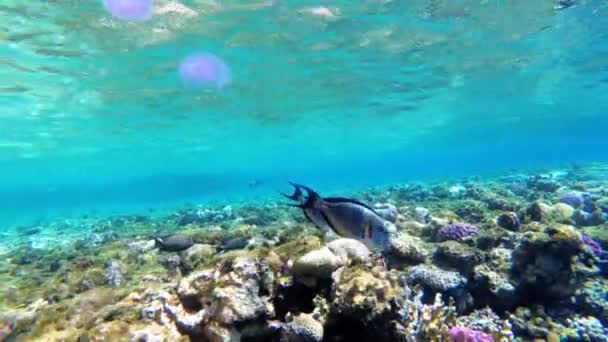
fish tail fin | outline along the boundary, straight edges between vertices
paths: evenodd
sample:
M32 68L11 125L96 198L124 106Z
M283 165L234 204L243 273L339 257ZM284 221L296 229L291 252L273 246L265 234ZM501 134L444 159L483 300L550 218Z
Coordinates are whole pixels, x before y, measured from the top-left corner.
M312 189L308 187L303 185L295 184L294 186L300 187L304 189L307 193L308 196L302 205L303 208L319 208L320 205L323 204L323 200L319 194Z
M301 190L300 187L292 182L288 182L294 187L294 191L292 195L289 195L285 193L281 192L279 193L285 197L294 201L302 202L302 195L303 195ZM300 205L295 205L298 206Z
M161 238L157 237L154 238L155 246L155 247L159 247L158 248L162 247L163 241Z

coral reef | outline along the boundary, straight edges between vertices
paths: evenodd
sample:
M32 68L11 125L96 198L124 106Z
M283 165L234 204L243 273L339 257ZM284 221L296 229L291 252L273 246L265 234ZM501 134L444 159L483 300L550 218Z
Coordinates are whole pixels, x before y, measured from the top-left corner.
M493 337L490 335L480 331L474 330L464 327L455 327L450 329L448 333L450 337L453 342L493 342Z
M286 209L271 201L255 204L186 208L170 215L150 217L139 215L99 219L85 218L24 227L19 233L1 235L10 242L0 250L0 327L0 340L83 341L336 341L605 341L608 310L606 267L608 193L605 175L577 168L557 177L551 173L535 175L516 174L489 180L465 179L449 182L398 185L365 191L361 195L398 231L384 252L371 252L360 240L321 233L298 212Z
M450 224L442 228L438 231L438 236L439 240L443 241L448 240L452 240L461 241L471 237L474 237L478 235L478 229L476 226L466 223L453 223L455 224Z
M557 224L550 227L541 228L536 231L529 231L522 235L518 241L513 253L512 276L518 281L519 290L537 299L550 297L557 298L566 298L573 294L586 278L597 273L598 269L584 246L580 233L570 226Z

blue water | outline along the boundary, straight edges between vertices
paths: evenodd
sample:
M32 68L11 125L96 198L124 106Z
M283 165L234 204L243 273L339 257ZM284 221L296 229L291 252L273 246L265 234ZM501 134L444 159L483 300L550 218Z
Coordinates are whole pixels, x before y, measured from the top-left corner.
M353 191L370 185L493 174L512 169L550 169L576 163L608 161L608 59L608 5L602 1L577 1L575 6L559 11L553 8L558 1L369 1L283 1L254 3L181 1L192 13L158 12L144 23L127 23L111 18L98 2L4 2L0 7L0 212L2 225L24 224L55 218L120 212L135 213L200 203L224 203L270 199L292 179L327 191ZM222 57L233 71L233 82L221 90L194 91L183 87L176 74L180 59L195 51L208 51ZM325 5L335 16L322 18L306 9ZM168 3L157 0L158 8Z

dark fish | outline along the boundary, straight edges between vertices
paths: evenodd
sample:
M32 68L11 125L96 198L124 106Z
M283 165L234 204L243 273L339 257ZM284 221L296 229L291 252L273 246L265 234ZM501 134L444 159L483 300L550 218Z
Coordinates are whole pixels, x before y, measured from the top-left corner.
M395 232L395 228L389 222L385 220L371 207L359 201L353 199L337 197L322 198L313 190L305 186L291 183L296 189L293 195L282 194L286 197L299 202L300 203L293 206L303 209L306 218L322 230L329 228L338 235L342 237L357 239L372 249L384 249L388 247L391 236ZM300 188L306 190L308 197L304 196Z
M306 202L306 198L299 187L294 184L290 182L295 188L293 195L288 195L284 193L280 193L284 196L290 199L298 202L299 204L291 206L302 208L304 214L306 218L323 232L325 233L334 231L331 228L327 223L318 209L313 207L303 207Z
M247 237L237 237L230 239L223 243L219 246L219 250L223 251L232 250L243 249L247 246L249 242L249 238Z
M180 234L176 234L163 238L155 238L156 246L160 249L166 251L171 251L176 252L185 250L191 247L194 243L191 237L186 235Z

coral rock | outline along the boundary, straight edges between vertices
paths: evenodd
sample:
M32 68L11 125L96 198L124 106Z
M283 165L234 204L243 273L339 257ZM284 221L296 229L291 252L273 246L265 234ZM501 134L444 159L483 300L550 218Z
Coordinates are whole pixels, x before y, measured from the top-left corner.
M282 342L320 342L323 340L324 330L323 325L309 314L303 313L295 316L288 315L286 319L287 323L282 325L282 328L280 340Z
M584 246L580 233L571 226L561 225L547 227L541 231L528 232L521 236L513 253L513 260L512 275L519 283L519 287L523 290L532 292L539 296L566 298L572 294L586 278L598 272L598 268L593 263L593 257Z
M395 223L397 219L398 215L398 212L396 206L392 204L388 203L376 203L374 206L374 210L383 218L388 221L391 222Z
M296 278L306 278L310 277L315 278L326 279L331 278L331 274L338 268L344 265L345 261L337 256L327 247L322 247L321 249L309 252L296 261L293 266L293 272Z
M562 203L558 203L552 206L548 204L541 202L533 202L529 207L526 212L533 221L542 222L549 223L547 222L569 223L571 220L575 212L573 208L567 204Z
M468 238L478 236L478 229L476 226L466 223L455 223L445 226L438 231L438 237L440 241L451 240L462 241Z
M438 263L459 269L460 271L467 272L471 271L474 266L484 261L485 258L484 253L473 247L468 246L455 241L447 241L438 245L435 254L435 258Z
M497 225L501 227L511 231L515 231L519 230L521 222L517 214L513 212L508 212L502 214L498 216L496 221Z
M406 289L400 283L398 273L381 270L375 271L357 268L355 269L346 269L336 278L333 295L332 310L334 314L344 315L366 323L368 327L379 334L386 334L391 317L397 319L400 307L398 303L404 298Z
M354 239L343 238L339 238L330 242L326 245L328 249L341 259L343 264L358 263L364 263L369 261L371 253L369 249L365 245L359 241Z
M106 266L106 274L105 279L107 284L113 286L120 286L124 284L125 280L123 274L122 268L118 262L114 261L109 261Z
M424 262L428 258L429 254L426 250L422 245L422 242L419 238L403 233L397 236L396 238L392 239L390 249L391 254L397 257L404 259L409 262L416 263Z
M457 272L444 270L432 265L419 265L410 268L407 274L407 281L411 284L422 284L436 291L445 291L464 286L466 283L466 279Z
M274 309L270 300L272 293L273 274L267 266L252 259L238 256L229 266L219 264L217 268L193 273L180 281L177 291L181 304L177 306L165 305L165 310L169 311L181 330L192 335L206 335L209 339L221 341L233 338L241 333L231 328L238 323L253 321L274 315Z
M415 210L415 216L416 220L420 223L425 224L429 223L431 219L431 215L429 210L425 208L421 207L416 207Z
M449 330L449 334L451 338L452 342L495 342L492 336L483 332L470 329L466 327L454 327Z

